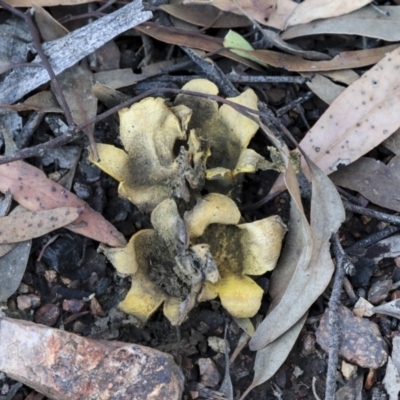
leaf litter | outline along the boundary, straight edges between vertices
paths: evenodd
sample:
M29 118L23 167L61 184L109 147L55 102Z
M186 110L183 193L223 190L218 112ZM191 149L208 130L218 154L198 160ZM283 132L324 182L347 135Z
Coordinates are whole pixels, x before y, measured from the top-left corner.
M71 231L90 237L102 243L118 247L122 246L126 243L122 234L100 214L89 207L86 202L80 199L74 194L55 182L47 178L44 172L22 161L15 161L15 162L0 165L0 191L4 193L10 190L13 195L14 200L27 209L33 211L39 211L59 208L60 207L78 207L83 209L79 217L75 220L75 224L67 227Z
M397 48L388 54L379 62L341 93L302 140L299 145L307 155L324 173L329 174L337 170L339 166L345 166L356 160L388 138L394 132L400 127L400 114L396 113L398 94L400 87L395 81L397 72L400 68L400 50ZM271 195L276 195L284 189L282 178L279 178L271 190ZM307 176L309 170L304 157L302 163L302 170ZM391 118L386 117L391 114Z
M284 250L278 268L273 272L269 294L272 299L272 305L265 320L257 329L251 340L251 348L257 350L254 381L243 397L253 388L271 378L283 363L295 342L305 322L309 307L328 286L333 270L333 265L329 251L329 235L338 229L345 216L337 191L323 173L311 163L302 165L310 175L313 188L311 202L311 223L306 220L295 175L290 164L287 150L273 138L271 139L280 150L286 165L285 178L291 197L291 203L289 231ZM16 200L29 205L33 211L24 213L33 217L40 213L46 215L69 206L76 210L82 208L87 217L71 228L96 239L102 236L102 241L110 246L123 246L124 238L106 222L94 214L88 206L60 187L55 186L58 191L69 196L69 202L62 201L59 195L47 200L48 193L42 193L35 180L26 182L12 184ZM326 1L306 1L299 5L288 0L265 3L274 6L272 11L253 7L256 2L249 1L245 4L239 1L254 18L263 18L264 26L266 13L270 13L269 23L294 24L317 18L328 18L338 13L347 13L370 2L364 1L349 3ZM242 55L253 57L263 66L273 65L297 71L308 71L342 68L350 68L374 64L390 47L344 53L325 64L308 62L300 57L291 57L280 53L247 49ZM201 34L162 27L149 23L136 29L144 34L148 34L168 43L188 45L208 51L219 51L222 42ZM322 86L328 87L328 80L312 88L328 103L332 103L332 109L339 115L344 114L336 102L342 102L349 109L344 90L341 96L329 89L325 89L326 95L321 91ZM378 100L377 107L384 105L382 113L378 119L376 109L367 111L367 115L380 129L383 117L390 109L383 99ZM386 67L379 64L373 68L382 67L381 75L385 76L386 87L394 89L389 94L389 100L395 103L396 91ZM263 69L225 49L222 53L259 71ZM331 154L338 156L339 150L332 144L321 159ZM350 70L344 69L348 74L343 78L347 85L355 79ZM283 325L277 317L278 310L288 316ZM8 164L17 166L21 175L25 173L23 162ZM347 132L346 138L350 141L355 141L355 130ZM42 179L46 176L42 171L33 169L31 173ZM225 14L227 27L233 21L232 14ZM136 78L130 75L125 77L125 82L131 85ZM20 270L11 286L14 291L21 274ZM275 333L265 328L268 322L278 329ZM282 50L289 52L294 50L280 41ZM0 182L9 178L8 170L4 169ZM311 149L305 145L303 151L314 159ZM332 168L336 164L326 167L319 158L316 162L321 168ZM374 102L375 92L370 93L366 90L370 102ZM347 89L357 89L362 77ZM371 148L376 147L377 141L367 139ZM314 140L326 140L318 138L321 134L309 135ZM190 22L203 26L201 18ZM352 99L359 97L361 103L363 94L357 92ZM363 149L357 149L354 160L359 157ZM181 13L182 19L189 19L189 13ZM91 81L92 74L88 69L86 78ZM312 54L306 52L297 54L306 57ZM247 326L250 322L242 320L240 325ZM364 115L358 120L369 122ZM223 1L215 1L214 5L223 4ZM317 215L329 216L318 220ZM329 125L326 120L321 130ZM345 148L343 153L350 153L349 148ZM394 244L391 255L396 253ZM47 190L52 183L48 179ZM77 106L75 112L81 111Z

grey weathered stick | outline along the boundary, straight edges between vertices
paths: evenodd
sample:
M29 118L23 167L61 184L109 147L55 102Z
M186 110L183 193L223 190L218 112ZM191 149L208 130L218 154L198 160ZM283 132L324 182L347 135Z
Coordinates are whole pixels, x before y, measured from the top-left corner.
M24 383L50 398L60 400L93 399L109 400L113 399L128 400L170 400L181 399L184 379L182 372L170 355L143 346L115 341L102 341L81 337L75 334L26 321L5 318L0 312L0 370L6 373L9 377Z
M48 58L53 69L56 75L75 64L88 55L116 36L151 18L153 13L144 10L141 0L136 0L113 13L106 16L67 35L60 39L42 44L43 49ZM17 101L25 95L39 86L49 81L50 77L45 69L35 67L15 68L0 85L0 103L7 104L11 104ZM36 57L33 63L40 63L40 58Z

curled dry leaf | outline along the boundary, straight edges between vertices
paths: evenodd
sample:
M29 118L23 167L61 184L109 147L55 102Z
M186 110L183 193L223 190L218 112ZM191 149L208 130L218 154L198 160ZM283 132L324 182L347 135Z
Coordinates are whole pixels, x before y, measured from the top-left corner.
M132 274L132 286L124 301L120 305L121 309L144 321L164 302L164 313L173 325L179 325L198 300L204 301L220 297L223 306L234 316L239 318L250 317L256 314L261 304L263 291L248 275L260 275L274 268L280 253L282 239L286 230L279 217L275 216L251 223L238 225L240 214L234 202L226 196L214 193L206 196L182 219L173 200L166 199L152 212L151 219L155 230L142 230L134 235L125 249L109 249L102 245L101 249L119 272Z
M250 342L250 348L257 349L254 378L252 383L240 399L244 399L253 388L271 378L283 363L296 340L303 324L309 307L326 288L333 272L333 265L329 252L329 240L332 232L338 229L345 215L340 198L330 180L316 167L311 163L313 193L311 207L311 228L304 214L297 179L290 161L289 151L286 146L281 144L265 126L261 127L278 149L286 167L283 175L286 185L291 196L291 215L287 240L277 267L272 274L270 289L270 294L273 300L270 311L266 318L257 329ZM274 330L266 328L274 325Z
M115 341L100 341L79 336L72 333L25 321L12 319L0 316L0 370L4 372L11 378L21 382L50 398L61 400L92 399L102 399L107 400L116 399L127 400L134 399L141 400L180 399L182 395L184 379L182 372L170 355L144 346Z
M266 127L262 125L263 129L278 149L284 163L285 168L283 173L288 190L291 196L291 212L288 233L283 251L277 267L272 274L270 289L270 295L273 299L271 310L278 305L293 277L294 273L297 269L306 269L311 257L312 247L312 239L310 227L304 213L301 201L300 193L295 173L290 158L289 150L286 146L281 144ZM256 360L254 367L254 378L252 383L240 399L244 399L251 390L255 387L270 379L285 361L298 336L306 318L306 308L304 308L304 316L298 320L295 324L275 340L262 349L257 351Z
M400 125L400 113L396 112L399 102L400 87L397 83L396 77L400 66L400 49L398 48L388 54L378 63L340 94L318 121L306 135L300 143L300 147L307 155L324 173L329 174L337 170L338 166L350 164L388 138ZM270 197L284 190L283 179L279 178L271 190ZM303 157L302 162L302 169L308 175L309 168Z
M372 312L375 313L387 315L391 316L395 318L400 319L400 300L394 300L387 303L380 305L376 307L372 308Z
M251 349L260 350L272 342L294 325L305 313L328 286L334 270L334 266L330 254L330 240L332 233L336 232L345 218L345 212L339 194L331 181L321 170L308 160L311 173L312 193L310 223L312 244L308 251L302 252L306 257L300 257L289 283L282 294L278 298L277 304L257 329L249 344ZM274 325L273 330L267 328ZM285 315L284 321L281 316Z
M0 218L0 243L16 243L32 239L40 236L69 224L70 224L78 218L82 211L82 209L74 207L62 207L51 210L28 211L15 214Z
M82 212L73 225L68 225L67 228L72 231L109 245L119 247L125 245L126 241L121 233L117 231L114 227L99 214L92 209L82 200L59 184L47 178L41 170L22 161L16 161L11 163L0 165L0 191L4 193L8 190L12 192L14 200L27 209L33 211L49 210L61 207L72 207L83 208Z

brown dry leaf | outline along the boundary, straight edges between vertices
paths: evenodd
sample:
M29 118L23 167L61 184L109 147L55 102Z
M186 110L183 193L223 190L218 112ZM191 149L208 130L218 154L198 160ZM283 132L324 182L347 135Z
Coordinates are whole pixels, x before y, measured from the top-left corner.
M306 0L297 6L293 11L286 23L286 27L307 23L319 19L335 17L337 16L346 14L358 9L370 3L373 0L354 0L350 1L346 0Z
M162 4L159 8L173 16L194 25L206 27L210 26L213 28L234 28L247 26L251 25L251 21L249 21L247 17L227 12L222 12L217 8L208 4L189 4L185 5L180 2L179 3L169 4Z
M182 372L170 355L144 346L116 341L95 340L79 336L75 334L26 321L11 319L0 315L0 369L10 377L23 383L50 398L61 400L92 399L130 399L145 400L180 399L182 395L184 379Z
M307 134L300 143L301 150L325 173L329 174L335 171L339 165L345 165L350 164L385 140L400 127L400 115L397 111L399 100L400 86L397 82L397 75L400 70L400 49L398 48L385 56L382 60L346 89L331 105ZM273 196L285 189L282 178L279 178L269 194ZM302 162L302 168L307 176L309 172L307 165L303 157Z
M328 71L321 72L322 75L329 78L335 82L343 83L347 86L351 84L358 79L359 79L359 75L353 70L349 69L348 70Z
M295 44L288 43L281 39L278 32L271 30L267 29L263 29L263 34L273 46L284 51L284 52L307 59L312 60L329 60L332 58L328 55L320 52L308 50L303 50Z
M303 73L301 75L310 79L306 83L306 85L322 100L326 103L330 104L345 90L344 86L336 84L331 80L321 74Z
M261 71L263 69L258 65L251 61L241 57L223 48L223 42L221 38L213 37L195 32L181 29L164 27L151 22L147 22L135 27L136 30L153 38L166 43L198 49L212 53L216 52L223 56L246 65L251 68Z
M145 74L134 74L131 68L127 68L125 69L121 69L105 71L98 72L93 75L94 81L113 89L117 89L119 88L133 85L140 81L149 77L149 75Z
M395 211L400 212L400 156L396 156L386 165L381 161L370 158L362 157L353 163L338 170L331 175L331 179L335 184L358 192L373 203L378 205Z
M247 16L254 19L260 23L265 25L265 23L274 11L276 6L277 0L236 0ZM230 0L184 0L183 4L213 5L221 10L238 14L242 16L242 13L235 4L235 2Z
M6 109L17 111L27 111L32 110L40 112L51 113L64 113L53 94L49 91L42 91L25 100L23 103L19 104L12 105L6 104L1 104L0 107Z
M337 34L356 35L380 39L391 42L400 40L400 31L398 28L400 21L400 7L396 6L379 6L380 10L389 14L387 15L378 12L371 7L365 7L349 14L301 25L295 26L288 29L281 34L282 39L287 40L302 36L326 34ZM350 4L353 2L347 2Z
M29 211L18 213L14 215L5 216L0 218L0 243L16 243L32 239L46 234L71 223L77 219L81 213L82 209L74 207L61 207L49 210Z
M289 54L285 54L269 50L235 50L230 48L231 52L234 52L242 57L247 58L260 64L266 66L273 66L279 68L283 68L289 71L304 72L331 71L337 70L358 68L374 64L381 60L387 53L396 49L398 46L397 44L371 49L341 52L331 60L327 61L309 61Z
M255 350L260 350L278 338L287 331L302 318L309 308L328 286L334 270L334 266L330 254L330 240L332 233L336 232L345 218L345 212L339 195L334 185L318 167L309 162L309 166L311 173L312 190L311 207L311 224L312 252L304 257L300 256L295 270L287 286L276 292L277 303L257 329L254 336L250 341L250 349ZM281 274L285 274L282 269ZM269 328L274 325L274 329ZM285 318L281 319L284 314Z
M42 171L22 161L16 161L11 163L0 165L0 191L4 193L8 190L12 192L14 200L29 210L36 211L59 208L60 207L75 207L84 208L81 214L74 225L70 225L66 228L76 233L81 234L108 245L117 247L124 246L126 242L122 234L116 230L116 228L102 217L103 216L92 209L83 201L60 185L48 179Z

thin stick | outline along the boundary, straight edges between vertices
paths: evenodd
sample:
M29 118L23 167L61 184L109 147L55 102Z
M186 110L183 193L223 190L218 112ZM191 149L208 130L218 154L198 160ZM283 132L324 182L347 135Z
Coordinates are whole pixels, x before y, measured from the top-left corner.
M344 199L343 204L345 209L356 213L372 217L382 221L390 223L396 225L400 225L400 216L392 215L370 209L356 205L353 204L345 200Z
M336 267L331 296L329 302L329 336L330 340L329 347L329 354L327 375L326 382L325 400L335 400L336 382L336 372L338 364L339 349L341 340L341 322L339 316L340 298L342 290L343 282L345 275L345 270L350 269L348 265L351 264L340 243L339 236L335 233L331 238L332 249L336 259Z

